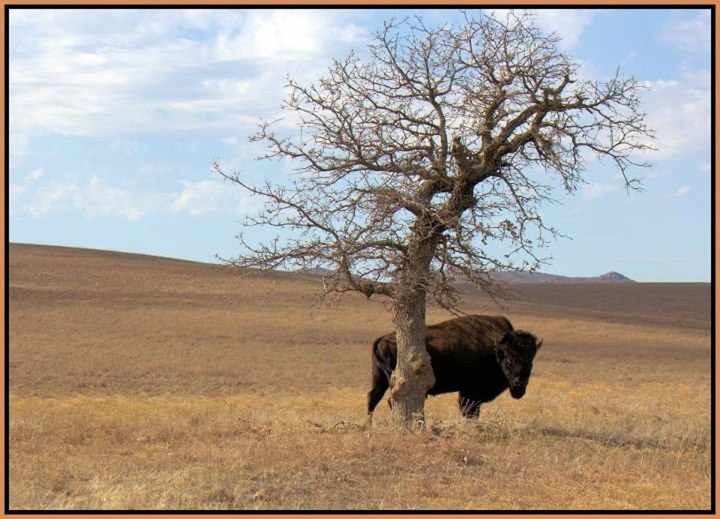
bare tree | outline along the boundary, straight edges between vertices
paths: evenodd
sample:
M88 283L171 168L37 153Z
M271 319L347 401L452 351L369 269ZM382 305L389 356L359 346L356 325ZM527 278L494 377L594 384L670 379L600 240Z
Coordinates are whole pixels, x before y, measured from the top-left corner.
M386 23L376 35L364 60L354 53L333 62L326 76L307 86L291 80L284 109L298 117L298 135L280 136L271 124L263 124L254 139L268 144L267 158L294 158L301 166L292 185L250 185L237 173L226 173L216 164L217 172L267 202L264 211L246 223L292 230L293 238L253 246L241 239L246 252L230 264L264 269L321 267L329 270L323 285L326 293L352 291L389 297L397 336L397 362L390 393L394 418L410 428L422 423L425 395L435 381L425 343L425 314L428 295L445 308L456 309L459 301L451 279L461 275L491 293L494 285L488 274L497 270L533 270L542 262L536 252L558 231L544 224L539 208L550 197L553 179L571 193L580 185L587 158L593 155L613 161L629 188L637 187L628 168L644 165L633 158L635 152L646 149L651 135L640 107L638 81L616 75L606 81L580 80L578 65L558 50L558 39L539 30L529 15L511 15L505 22L486 16L467 15L461 26L426 27L420 19ZM507 254L488 253L492 243L506 244Z

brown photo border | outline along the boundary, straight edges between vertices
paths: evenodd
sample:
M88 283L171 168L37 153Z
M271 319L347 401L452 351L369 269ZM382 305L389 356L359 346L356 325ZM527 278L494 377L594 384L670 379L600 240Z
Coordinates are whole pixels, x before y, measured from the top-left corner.
M4 234L1 247L4 272L2 284L4 296L1 304L4 335L2 353L3 410L2 417L3 462L1 468L3 484L0 489L3 506L0 516L39 518L53 515L91 517L124 516L133 517L174 516L213 517L224 515L260 516L275 519L294 516L331 517L350 515L360 518L393 517L440 519L455 516L500 517L508 516L525 518L544 517L631 517L663 518L669 516L692 517L713 517L719 515L716 505L718 485L716 470L717 417L715 410L718 394L716 381L717 373L715 343L718 312L716 305L717 289L715 282L718 272L716 261L717 244L716 235L716 201L718 188L715 182L716 160L715 150L717 137L715 132L718 116L716 103L718 88L715 78L719 43L715 37L720 0L681 1L661 0L605 0L601 2L565 0L526 1L498 0L479 1L475 0L446 1L432 0L257 0L251 1L231 0L97 0L1 0L0 31L3 60L1 89L3 101L1 112L4 123L1 148L3 159L4 181L0 188L5 208L0 214ZM280 513L256 511L172 511L164 512L100 511L36 512L8 511L9 503L6 493L9 482L6 470L8 466L9 442L7 378L9 374L9 365L7 357L9 334L8 312L9 292L9 194L8 190L9 166L9 107L7 47L8 39L7 8L28 6L63 7L75 6L162 7L235 7L240 8L281 7L336 7L351 6L359 9L381 5L422 8L441 7L474 7L479 8L491 6L592 8L635 7L678 7L697 8L712 7L711 132L711 240L712 286L711 363L712 367L711 388L714 397L711 412L714 427L711 445L712 480L715 486L711 490L711 512L684 511L574 511L552 510L547 512L481 511L467 513L463 511L434 512L412 511L405 512L303 511L288 510Z

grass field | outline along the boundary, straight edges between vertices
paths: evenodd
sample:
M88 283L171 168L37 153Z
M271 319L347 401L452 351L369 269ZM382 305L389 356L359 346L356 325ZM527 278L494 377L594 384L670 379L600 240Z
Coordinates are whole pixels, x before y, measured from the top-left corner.
M276 273L242 278L221 267L138 255L13 244L10 250L10 508L15 509L705 509L710 507L710 291L708 284L527 285L517 288L516 298L501 309L476 293L466 296L466 312L507 314L515 325L545 338L526 396L517 402L506 395L483 407L478 422L464 422L457 411L455 394L428 399L426 432L404 435L390 428L388 407L381 402L372 430L363 429L372 339L392 328L384 303L351 296L330 305L316 302L317 280L309 276ZM431 307L427 321L437 323L450 315Z

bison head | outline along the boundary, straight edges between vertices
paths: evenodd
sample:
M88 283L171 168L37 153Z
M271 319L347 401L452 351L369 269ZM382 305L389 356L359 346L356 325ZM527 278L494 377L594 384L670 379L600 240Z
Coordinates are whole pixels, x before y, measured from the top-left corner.
M511 396L518 399L524 395L532 369L533 360L538 350L542 344L542 340L538 341L536 337L531 333L519 330L514 330L506 333L496 348L496 356L504 374L508 380Z

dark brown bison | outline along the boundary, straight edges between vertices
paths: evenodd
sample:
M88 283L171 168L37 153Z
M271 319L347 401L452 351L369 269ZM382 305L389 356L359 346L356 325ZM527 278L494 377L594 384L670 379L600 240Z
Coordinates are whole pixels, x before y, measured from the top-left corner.
M427 394L432 395L459 391L458 404L464 417L478 417L481 403L492 401L508 387L513 398L521 398L525 393L532 368L533 360L542 343L532 333L514 329L509 320L502 316L469 315L427 327L426 346L429 353L436 382ZM368 412L370 416L388 388L391 375L396 365L397 348L395 334L391 333L375 339L372 349L372 388L368 394Z

